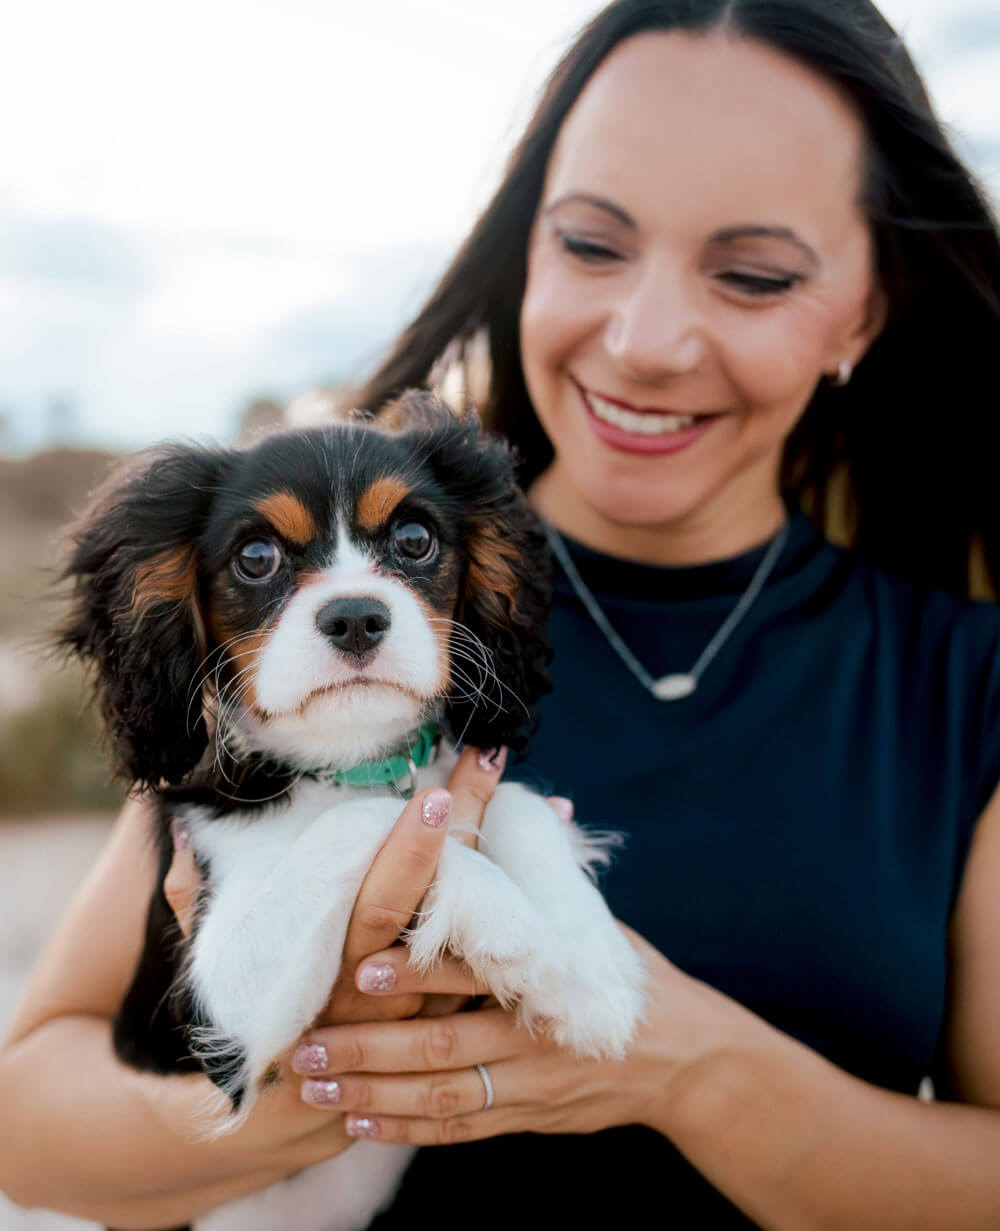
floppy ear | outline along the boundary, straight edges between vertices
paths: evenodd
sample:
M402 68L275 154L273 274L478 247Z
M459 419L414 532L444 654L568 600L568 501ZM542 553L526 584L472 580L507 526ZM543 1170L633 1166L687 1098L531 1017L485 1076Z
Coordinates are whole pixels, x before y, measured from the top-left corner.
M546 632L550 595L549 551L545 537L516 482L513 453L501 439L482 434L475 418L458 419L441 400L428 393L406 394L403 400L409 422L430 433L426 460L461 518L466 560L455 619L469 631L455 630L451 639L466 672L475 678L477 650L468 633L485 649L494 677L484 663L476 696L455 689L445 702L445 721L454 739L485 748L503 745L522 751L534 726L536 702L551 688L547 667L552 655Z
M201 610L196 549L227 455L186 446L175 446L142 456L128 472L113 479L75 529L73 550L62 577L74 581L70 614L58 634L59 644L95 665L102 708L110 740L115 774L148 786L179 782L199 761L208 739L199 698L190 695L208 646Z

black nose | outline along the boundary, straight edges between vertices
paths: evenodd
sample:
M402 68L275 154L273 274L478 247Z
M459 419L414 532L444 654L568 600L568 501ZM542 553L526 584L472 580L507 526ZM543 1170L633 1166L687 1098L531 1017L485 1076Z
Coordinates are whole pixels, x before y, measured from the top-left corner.
M386 605L371 597L346 597L332 600L323 606L316 615L316 626L339 650L356 655L361 655L372 649L380 642L391 623L390 612Z

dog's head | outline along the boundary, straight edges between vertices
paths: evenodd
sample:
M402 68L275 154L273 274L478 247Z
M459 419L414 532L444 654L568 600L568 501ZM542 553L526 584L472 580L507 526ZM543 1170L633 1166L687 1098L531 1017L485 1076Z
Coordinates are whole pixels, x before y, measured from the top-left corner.
M143 784L179 783L199 764L213 738L238 753L263 753L300 768L342 765L379 754L435 712L454 738L481 746L524 746L538 698L546 691L548 579L544 540L514 481L509 450L426 392L410 392L397 404L385 423L349 423L277 434L242 452L174 445L147 455L103 492L78 528L66 575L75 582L73 608L60 640L96 664L117 773Z

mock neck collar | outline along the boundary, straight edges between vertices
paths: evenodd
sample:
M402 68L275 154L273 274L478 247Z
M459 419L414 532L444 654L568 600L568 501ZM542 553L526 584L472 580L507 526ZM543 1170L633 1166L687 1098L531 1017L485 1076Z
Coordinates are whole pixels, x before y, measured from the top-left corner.
M737 598L751 581L774 536L745 553L706 563L680 566L639 563L597 551L574 540L571 535L561 534L562 538L587 585L597 595L604 594L662 601L692 599L731 595ZM824 547L825 541L803 512L795 510L789 512L789 537L768 582L794 575ZM556 561L553 567L554 583L559 590L571 590L568 581Z

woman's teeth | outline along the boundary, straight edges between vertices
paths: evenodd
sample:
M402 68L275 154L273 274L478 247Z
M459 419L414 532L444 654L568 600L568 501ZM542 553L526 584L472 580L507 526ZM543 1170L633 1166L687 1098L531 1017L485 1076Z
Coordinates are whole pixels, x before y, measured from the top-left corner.
M695 422L695 416L636 412L630 411L609 402L592 393L588 392L585 396L589 406L597 418L624 431L647 436L668 434L692 427Z

